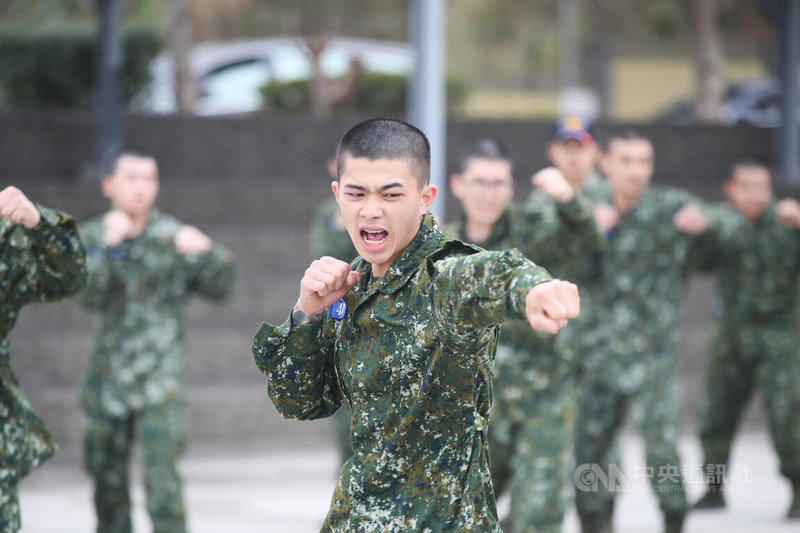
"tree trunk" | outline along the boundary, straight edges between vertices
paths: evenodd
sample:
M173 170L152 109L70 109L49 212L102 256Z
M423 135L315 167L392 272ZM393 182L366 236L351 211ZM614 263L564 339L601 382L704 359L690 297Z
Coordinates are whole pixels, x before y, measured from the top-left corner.
M715 0L690 0L691 17L694 36L693 52L693 60L695 67L695 82L696 86L694 108L696 118L703 122L718 122L724 91L724 81L722 73L723 60L721 45L717 29Z
M168 27L167 44L173 59L174 71L174 82L175 96L178 112L182 114L192 114L195 97L195 84L191 73L190 58L192 43L192 25L190 5L190 0L168 0Z

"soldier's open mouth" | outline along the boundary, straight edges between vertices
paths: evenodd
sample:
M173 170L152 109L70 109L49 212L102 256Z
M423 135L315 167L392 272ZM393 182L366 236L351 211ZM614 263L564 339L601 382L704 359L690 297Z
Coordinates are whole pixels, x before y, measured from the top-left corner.
M371 247L379 247L384 244L384 243L388 237L388 232L381 230L376 231L368 230L361 230L361 236L362 240L366 246Z

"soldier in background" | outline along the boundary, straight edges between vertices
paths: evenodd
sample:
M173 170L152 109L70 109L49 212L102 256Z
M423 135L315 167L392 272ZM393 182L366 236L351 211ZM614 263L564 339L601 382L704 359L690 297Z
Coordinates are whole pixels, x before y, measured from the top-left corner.
M126 151L114 159L102 183L103 195L111 201L111 211L82 225L82 234L89 257L90 270L88 287L81 296L81 303L96 313L92 354L80 397L85 413L85 463L93 482L98 533L130 532L129 460L135 434L139 436L143 445L144 477L148 510L155 532L181 533L187 529L177 460L185 448L186 434L184 413L186 368L185 347L186 335L185 308L190 296L198 294L217 301L227 296L233 285L236 273L230 253L195 227L187 226L153 208L159 186L157 163L152 157Z
M553 137L546 147L546 154L551 164L561 172L575 191L582 194L590 201L595 203L607 197L606 184L596 167L600 153L600 149L591 133L591 124L578 116L568 115L556 120ZM528 197L527 203L535 207L541 204L550 202L549 196L534 185L534 189Z
M559 532L572 494L572 452L575 399L573 362L556 346L556 336L532 330L526 322L519 320L502 325L495 361L494 398L489 434L491 471L495 492L498 497L507 489L511 494L510 527L503 528L515 532ZM538 192L550 201L540 200L536 208L520 208L511 203L513 192L513 165L505 145L494 139L478 139L462 147L459 156L459 172L451 176L451 190L462 206L462 217L445 228L449 235L489 250L519 249L523 254L562 278L578 282L568 275L566 263L579 261L602 245L602 237L595 223L591 204L577 194L561 172L554 168L543 169L532 178Z
M575 436L575 457L578 468L596 465L613 478L609 455L627 414L632 411L643 434L649 479L659 499L668 533L680 532L688 509L680 459L676 448L679 426L676 355L680 328L680 315L688 273L693 264L695 250L713 220L700 208L701 202L684 191L649 186L654 167L654 150L651 142L631 130L611 136L600 163L610 189L606 204L596 207L597 222L606 235L599 280L593 287L591 322L580 335L582 372ZM607 487L578 478L576 482L576 504L584 533L610 531L614 496Z
M347 400L353 419L351 437L355 451L342 467L323 531L500 531L487 457L487 429L491 398L491 367L500 322L526 318L534 328L555 333L580 310L576 286L552 279L545 270L526 259L517 251L481 252L478 248L445 238L428 210L436 195L436 187L429 184L430 146L421 131L397 119L373 119L356 125L343 135L338 152L338 180L332 185L348 232L362 259L352 265L328 257L313 262L301 280L299 299L285 322L279 326L263 323L255 334L252 351L258 368L267 376L267 390L276 408L286 417L309 419L330 416Z
M777 203L773 196L770 170L763 164L753 160L736 163L723 189L731 207L726 228L705 251L718 273L723 312L712 343L700 419L700 438L704 454L708 493L694 506L698 509L721 508L726 504L721 490L728 473L730 448L739 419L756 389L763 397L773 443L780 460L780 471L791 483L794 492L787 518L800 519L800 367L800 334L797 296L800 271L800 205L792 198Z
M53 301L72 295L85 287L87 271L86 255L74 221L70 215L32 203L17 187L9 186L0 191L0 532L13 533L21 528L18 489L21 479L54 454L56 445L42 420L37 416L19 388L17 379L10 365L10 334L22 306L31 303Z
M310 226L310 248L312 257L316 258L327 256L349 263L359 256L344 225L339 207L335 197L331 196L322 202L315 213ZM348 410L344 408L339 410L332 416L335 427L337 444L342 464L352 453L352 445L350 441L350 418ZM331 180L336 180L336 169L337 159L335 154L325 163Z

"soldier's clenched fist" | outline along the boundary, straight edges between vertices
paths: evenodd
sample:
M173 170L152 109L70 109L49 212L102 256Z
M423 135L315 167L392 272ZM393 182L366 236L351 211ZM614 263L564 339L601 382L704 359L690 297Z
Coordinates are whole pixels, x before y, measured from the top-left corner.
M23 226L29 229L34 228L39 222L41 218L41 214L34 204L27 198L21 190L13 186L9 186L0 191L0 217L8 218L12 222Z
M103 239L106 244L113 247L119 245L127 238L131 237L131 233L133 224L130 216L120 210L112 209L103 216Z
M572 186L561 171L554 167L547 167L533 175L531 180L533 185L541 189L550 197L555 201L562 204L568 203L573 199L575 192Z
M189 225L184 225L175 233L174 242L176 251L181 254L192 254L201 255L207 253L211 248L213 243L210 238L197 228Z
M313 262L305 272L300 285L300 295L295 308L310 316L316 315L343 297L360 279L360 273L350 270L349 264L331 257L325 256Z
M560 280L552 280L535 286L528 293L526 297L526 315L529 322L534 329L550 333L556 333L566 324L568 319L577 317L580 311L580 300L577 286L569 282Z

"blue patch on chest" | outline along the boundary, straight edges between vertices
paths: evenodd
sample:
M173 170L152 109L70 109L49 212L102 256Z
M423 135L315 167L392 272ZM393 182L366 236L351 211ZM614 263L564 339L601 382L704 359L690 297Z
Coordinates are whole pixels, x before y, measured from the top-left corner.
M340 300L331 305L328 310L328 316L335 319L341 319L345 316L347 308L345 303L343 299Z

